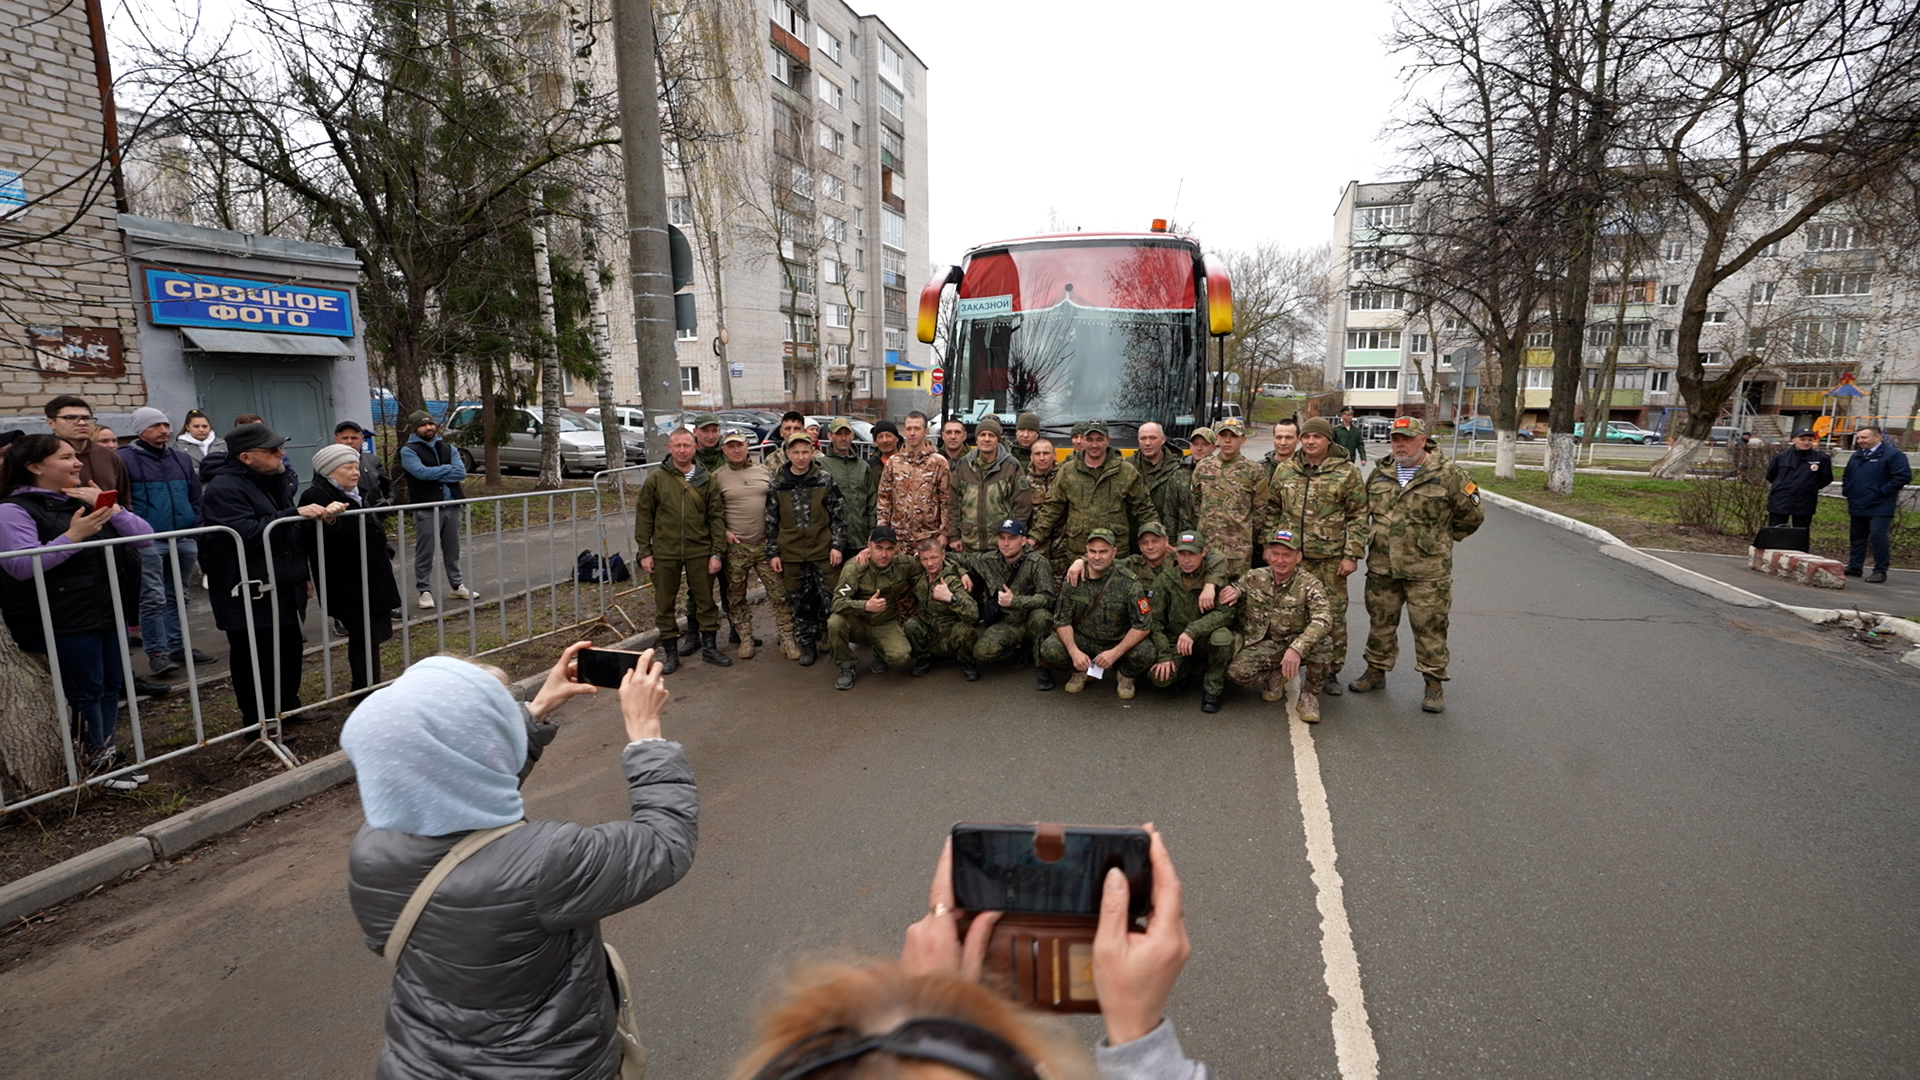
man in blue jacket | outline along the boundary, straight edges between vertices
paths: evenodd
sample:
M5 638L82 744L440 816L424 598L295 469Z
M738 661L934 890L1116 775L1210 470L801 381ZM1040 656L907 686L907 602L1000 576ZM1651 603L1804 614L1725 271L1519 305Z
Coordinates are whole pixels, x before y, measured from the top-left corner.
M1911 481L1911 468L1904 453L1884 442L1880 428L1868 425L1855 432L1855 451L1845 468L1841 489L1847 499L1850 518L1850 549L1845 571L1846 576L1861 576L1869 544L1874 558L1874 570L1863 579L1869 583L1885 583L1890 562L1890 529L1902 489Z
M119 451L130 481L130 507L159 533L199 527L202 486L193 459L171 445L170 421L163 411L149 406L136 409L131 416L136 440ZM177 553L179 582L192 581L198 560L197 540L184 537L155 543L139 552L141 564L140 627L151 674L159 678L177 670L188 659L182 635L175 573L170 565L169 544ZM213 663L217 659L194 648L192 655L195 664Z
M407 502L415 506L411 519L415 532L414 576L419 608L430 610L436 606L431 586L436 538L445 564L450 599L477 600L479 595L462 584L459 546L460 508L436 508L429 504L465 498L462 482L467 475L464 463L456 448L439 434L438 426L426 410L416 410L406 419L411 435L400 450L399 461L407 480Z

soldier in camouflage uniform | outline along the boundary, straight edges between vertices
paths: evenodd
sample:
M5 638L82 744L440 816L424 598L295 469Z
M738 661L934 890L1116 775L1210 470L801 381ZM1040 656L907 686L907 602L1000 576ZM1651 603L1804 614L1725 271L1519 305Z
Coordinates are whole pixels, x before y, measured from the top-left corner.
M1213 455L1218 436L1214 429L1207 427L1197 427L1188 436L1189 446L1187 455L1183 458L1182 463L1187 472L1190 487L1197 496L1198 488L1194 478L1198 465Z
M805 416L797 411L790 410L782 414L777 431L772 440L776 447L764 456L763 463L767 465L770 473L776 472L785 465L787 460L785 450L788 441L792 434L808 430Z
M831 602L831 582L852 541L845 528L845 502L831 474L813 458L813 444L803 431L788 437L786 465L772 474L764 506L766 551L770 567L779 574L789 607L796 649L792 657L802 666L811 666L817 658L819 643L826 630Z
M695 462L707 473L717 476L727 463L720 445L722 423L717 414L703 413L694 417L691 427L695 438ZM717 596L722 596L726 570L725 554L723 550L721 570L710 578L709 587ZM679 652L689 656L698 645L694 630L690 626L679 642ZM696 605L692 595L694 580L689 576L685 585L688 611L694 610ZM730 634L730 641L736 644L739 640L736 627Z
M958 557L967 576L962 582L971 590L978 584L979 595L987 599L982 626L974 645L974 657L977 663L993 663L1012 657L1016 668L1025 666L1042 640L1052 636L1052 608L1054 600L1054 581L1050 565L1043 555L1026 547L1026 525L1016 518L1001 521L996 536L997 550ZM1051 687L1051 676L1041 669L1042 681Z
M952 550L978 553L994 551L997 523L1011 517L1024 520L1031 515L1031 489L1024 470L1001 441L1002 427L991 415L982 421L975 432L976 446L953 464L949 476L949 509L947 515L947 534Z
M1040 438L1041 423L1038 414L1033 412L1021 412L1017 418L1013 452L1024 470L1030 469L1031 451L1034 442Z
M1128 540L1139 526L1156 517L1150 499L1137 471L1110 448L1106 422L1088 421L1081 453L1058 466L1061 475L1053 481L1029 531L1035 547L1043 551L1056 536L1063 536L1069 555L1081 555L1092 530L1101 529L1122 538L1118 545L1120 556L1129 553Z
M963 580L963 568L948 562L945 549L935 540L922 541L916 556L923 572L914 581L915 612L902 624L914 657L912 677L926 676L936 659L958 659L966 681L978 681L979 674L974 655L979 609Z
M1290 530L1281 527L1266 535L1263 555L1268 569L1248 572L1238 583L1242 593L1236 625L1236 650L1226 676L1238 685L1262 688L1262 700L1275 703L1284 699L1286 683L1306 667L1298 701L1298 715L1303 722L1316 723L1320 718L1316 669L1325 665L1330 621L1329 606L1324 589L1316 579L1299 571L1300 539Z
M1039 509L1062 473L1054 445L1050 440L1041 437L1028 448L1028 477L1031 512L1025 523L1030 534ZM1057 583L1063 576L1069 561L1063 537L1056 534L1046 545L1035 545L1033 549L1047 559L1054 579Z
M1162 688L1184 683L1195 666L1204 664L1201 709L1207 713L1219 712L1229 662L1233 654L1233 636L1230 626L1236 608L1218 598L1233 583L1223 561L1207 552L1203 536L1191 530L1177 534L1171 560L1159 571L1152 595L1156 625L1150 640L1158 658L1150 674L1155 685Z
M901 625L903 609L914 601L915 580L922 572L914 560L898 558L898 536L890 526L877 526L870 532L864 560L851 560L844 564L833 600L827 631L839 672L835 685L840 690L852 689L856 668L853 644L870 643L875 651L870 669L877 674L886 673L892 665L904 663L911 657L911 645Z
M1135 696L1134 680L1148 672L1154 659L1149 649L1142 646L1152 631L1151 605L1138 581L1113 562L1118 548L1114 533L1098 527L1086 537L1087 579L1077 586L1064 588L1054 608L1054 635L1043 640L1038 655L1043 669L1072 672L1065 690L1072 694L1084 690L1090 666L1097 666L1115 673L1118 696L1125 701ZM1036 689L1052 689L1050 675L1046 685Z
M1197 516L1194 505L1191 478L1178 451L1169 449L1164 431L1158 423L1148 422L1140 425L1137 434L1139 449L1131 460L1147 488L1158 521L1174 535L1196 528Z
M752 606L747 599L750 577L759 577L771 606L782 652L793 660L799 656L786 590L779 574L769 565L765 527L767 495L772 475L764 465L750 461L747 435L736 430L723 437L722 446L726 463L713 479L725 505L727 554L723 563L730 624L740 633L738 658L751 659L761 642L753 636Z
M1232 568L1249 567L1257 521L1257 498L1263 477L1261 467L1240 453L1244 440L1244 427L1237 418L1229 418L1218 426L1219 449L1195 467L1194 474L1199 531L1208 538L1210 548Z
M1416 417L1396 417L1390 430L1390 453L1380 458L1367 484L1370 530L1364 598L1371 626L1365 652L1366 672L1348 688L1361 693L1382 687L1397 657L1400 611L1405 606L1414 635L1416 666L1426 679L1422 710L1437 713L1444 710L1443 689L1449 658L1447 639L1451 601L1452 545L1475 532L1484 520L1476 485L1460 467L1445 458L1430 440L1427 426Z
M1262 529L1288 528L1301 538L1303 557L1302 570L1320 581L1328 593L1332 617L1328 667L1320 692L1338 696L1341 690L1338 674L1347 652L1346 614L1349 603L1348 581L1366 550L1366 482L1359 468L1347 460L1345 450L1333 442L1333 428L1328 420L1315 416L1304 423L1296 453L1276 466L1268 481Z
M946 517L949 501L949 463L927 439L927 417L918 411L909 414L905 422L906 445L888 460L880 477L875 519L876 524L893 528L903 543L916 547L920 541L933 537L944 537L947 529Z

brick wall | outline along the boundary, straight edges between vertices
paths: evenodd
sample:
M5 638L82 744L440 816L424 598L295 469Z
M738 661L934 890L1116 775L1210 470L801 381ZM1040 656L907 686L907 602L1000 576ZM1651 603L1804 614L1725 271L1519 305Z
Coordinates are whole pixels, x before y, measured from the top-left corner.
M72 222L59 236L0 252L0 413L37 413L45 399L60 393L80 393L97 409L119 411L139 406L147 399L136 339L137 328L123 240L116 227L114 195L102 148L103 121L85 4L55 0L0 0L0 169L19 173L29 207L0 221L0 241L12 242L51 233ZM126 373L119 376L80 375L49 370L29 343L29 326L112 328L120 331Z

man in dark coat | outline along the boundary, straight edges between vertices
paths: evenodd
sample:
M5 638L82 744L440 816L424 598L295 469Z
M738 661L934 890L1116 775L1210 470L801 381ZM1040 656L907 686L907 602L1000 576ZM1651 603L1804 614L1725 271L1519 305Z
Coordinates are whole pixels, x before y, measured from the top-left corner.
M201 506L203 525L227 527L239 535L246 559L244 582L239 553L231 539L220 533L207 536L199 550L216 627L228 634L233 683L244 727L258 723L266 716L297 708L304 639L300 628L310 581L302 534L308 526L289 524L267 531L269 524L286 519L331 519L325 505L296 506L285 482L285 439L260 422L238 426L225 437L230 455L214 469L204 490ZM255 662L261 679L256 689Z
M1819 500L1819 492L1831 483L1834 477L1831 456L1815 447L1816 435L1810 428L1794 431L1790 446L1776 454L1767 467L1766 479L1770 486L1767 523L1768 527L1786 525L1803 529L1809 528Z
M1845 571L1848 576L1861 576L1870 545L1875 564L1873 571L1863 579L1869 583L1885 583L1890 563L1890 529L1902 490L1911 480L1911 467L1904 453L1885 442L1878 426L1862 426L1855 433L1855 451L1847 464L1842 480L1842 490L1847 499L1850 517L1850 549Z

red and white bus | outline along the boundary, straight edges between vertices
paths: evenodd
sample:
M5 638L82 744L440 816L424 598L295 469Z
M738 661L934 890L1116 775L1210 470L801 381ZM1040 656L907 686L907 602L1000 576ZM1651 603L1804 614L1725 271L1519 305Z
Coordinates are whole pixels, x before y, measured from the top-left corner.
M916 336L928 344L949 333L944 410L950 415L1037 413L1048 433L1063 432L1081 420L1101 419L1118 426L1116 440L1130 443L1131 427L1156 420L1173 436L1184 436L1207 414L1213 380L1208 376L1207 338L1232 333L1231 287L1224 264L1206 255L1195 239L1169 233L1161 220L1150 233L1078 233L1003 241L971 249L961 264L935 276L921 292ZM949 286L958 288L951 324L939 326L942 297Z

